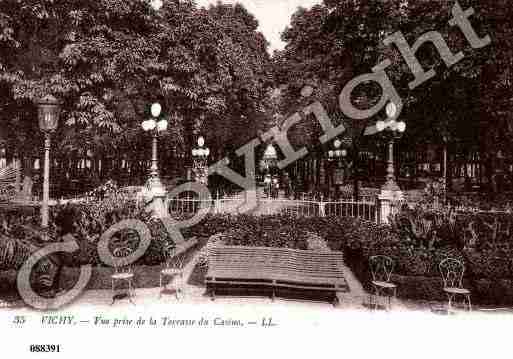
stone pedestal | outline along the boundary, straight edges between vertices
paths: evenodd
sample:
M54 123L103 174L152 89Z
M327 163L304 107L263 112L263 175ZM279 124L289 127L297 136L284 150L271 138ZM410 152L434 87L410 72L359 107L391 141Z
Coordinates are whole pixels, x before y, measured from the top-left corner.
M220 214L222 211L222 201L219 197L219 194L218 194L214 202L214 213L216 214Z
M322 217L326 217L325 205L326 205L321 199L321 202L319 204L319 216Z
M169 216L169 215L166 196L154 196L151 204L152 208L152 216L156 218L164 218Z
M150 212L151 211L153 217L158 218L163 218L169 216L166 191L161 182L159 178L155 176L150 178L148 184L143 191L143 196L146 204L146 210Z
M246 190L244 193L245 198L244 199L244 203L238 207L237 208L237 212L240 214L250 214L257 209L258 209L259 205L259 201L256 188L251 188L253 189Z
M379 209L379 223L384 224L389 224L389 217L394 214L398 211L402 201L404 201L404 195L402 191L397 187L397 189L393 188L390 188L385 185L382 189L378 197Z

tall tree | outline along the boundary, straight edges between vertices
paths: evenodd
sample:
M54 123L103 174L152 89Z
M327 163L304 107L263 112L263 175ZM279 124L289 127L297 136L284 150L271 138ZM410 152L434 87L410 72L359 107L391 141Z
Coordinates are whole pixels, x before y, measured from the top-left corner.
M510 110L511 94L510 87L512 26L504 20L511 17L511 8L505 1L459 1L463 10L473 6L475 13L470 19L479 36L491 35L493 45L480 49L472 49L463 35L457 28L448 25L456 1L411 1L325 0L323 4L315 6L309 10L300 9L293 15L290 26L284 31L283 38L287 43L285 50L275 54L274 61L278 81L285 85L284 111L295 110L294 106L301 105L300 89L306 84L316 84L318 96L334 118L341 117L338 107L338 95L347 82L358 75L371 72L371 68L385 58L391 59L392 63L387 72L404 101L405 105L401 117L409 126L401 144L440 143L442 130L447 130L455 144L454 151L469 151L479 145L484 152L500 143L500 148L512 148L506 145L511 137L506 135L512 127L507 119ZM410 45L429 30L440 32L453 53L463 50L465 58L448 69L434 45L424 44L416 54L425 70L434 69L437 75L414 90L409 89L408 84L413 78L411 71L395 46L385 46L383 40L397 31L401 31ZM360 108L370 108L379 98L382 91L374 86L359 86L353 93L354 104ZM360 127L367 125L362 121L352 121L347 124L358 131L352 142L357 143ZM374 118L367 123L374 123L378 118Z
M123 152L133 158L145 156L148 142L140 129L140 122L149 115L149 103L160 100L164 108L164 115L170 122L169 130L162 138L162 148L172 148L179 153L189 153L195 132L205 131L220 148L233 138L244 139L254 134L262 119L257 118L266 102L267 88L272 81L268 67L267 42L256 30L257 22L243 7L218 5L209 9L198 8L193 0L179 1L167 0L159 11L155 11L146 0L100 0L95 2L64 0L6 0L0 4L0 42L10 51L1 51L0 59L1 123L11 129L9 137L19 150L34 155L33 148L40 148L40 138L37 134L34 100L46 93L50 92L64 100L56 154L67 158L74 154L79 157L91 152L98 157Z

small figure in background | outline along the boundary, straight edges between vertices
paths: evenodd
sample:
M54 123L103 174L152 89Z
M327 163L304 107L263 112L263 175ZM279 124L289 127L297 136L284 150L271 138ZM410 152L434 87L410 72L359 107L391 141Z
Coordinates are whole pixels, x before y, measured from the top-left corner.
M272 183L272 188L273 192L272 197L274 198L278 198L279 196L279 181L277 176L273 176Z
M264 186L265 184L264 191L265 193L269 198L271 195L272 179L270 174L268 173L267 173L264 178Z
M290 178L288 172L285 172L283 183L285 190L285 196L288 200L292 194L292 183Z

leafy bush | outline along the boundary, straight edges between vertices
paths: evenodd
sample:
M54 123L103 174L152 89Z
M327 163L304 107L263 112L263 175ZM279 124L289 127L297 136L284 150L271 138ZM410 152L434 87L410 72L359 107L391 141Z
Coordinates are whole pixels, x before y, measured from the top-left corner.
M491 195L488 193L467 193L465 194L454 194L449 196L448 199L452 206L455 206L472 210L476 209L483 210L510 211L510 213L513 209L513 202L511 193L499 193Z
M513 245L512 237L513 215L502 215L471 213L458 213L445 208L418 207L413 209L403 209L393 218L391 227L364 220L340 217L293 217L281 214L266 216L250 216L208 215L196 225L181 230L184 237L208 238L221 232L224 243L237 245L281 247L307 249L307 232L312 232L325 239L330 249L344 251L346 262L365 285L369 282L368 259L374 255L383 254L392 257L396 263L396 273L407 286L400 294L412 298L421 297L429 292L424 286L414 284L425 278L431 278L428 283L440 283L438 264L447 257L458 258L466 264L465 280L472 290L479 290L480 296L485 299L486 288L495 294L508 292L504 283L513 280ZM66 256L66 265L100 264L97 251L97 244L101 235L113 224L121 220L131 218L138 219L147 224L152 236L151 246L139 263L151 265L161 263L167 250L174 245L161 221L153 219L133 202L121 197L111 197L101 202L54 207L51 214L51 234L57 238L70 232L77 240L80 248L77 252ZM15 264L16 245L4 238L21 238L30 242L38 240L33 233L25 228L38 222L38 213L15 211L10 213L0 213L0 236L5 239L0 243L0 270ZM116 234L116 243L136 249L139 239L134 231L124 230ZM434 299L439 295L438 289L431 292L438 294L423 299ZM175 218L179 221L185 218Z
M137 263L151 265L162 263L165 259L165 254L174 244L161 221L154 219L133 201L121 196L112 196L100 202L93 202L63 205L52 207L50 213L50 232L49 237L54 241L58 241L67 235L73 235L79 246L79 250L73 253L65 253L61 255L65 265L74 267L86 264L101 265L97 248L101 237L113 224L126 219L133 219L140 220L148 226L152 239L149 247L144 256ZM25 208L13 211L0 211L0 237L4 239L0 244L0 269L17 269L20 265L19 261L28 255L19 256L17 248L26 248L27 244L40 242L41 233L38 231L39 215L35 213L26 213ZM133 251L138 247L140 240L138 233L134 230L127 229L116 232L110 243L111 253L114 245L128 247Z
M272 247L283 248L300 249L304 250L308 249L308 244L306 240L306 232L297 229L290 225L286 226L273 228L260 228L256 227L227 231L223 237L223 242L227 245L262 247Z

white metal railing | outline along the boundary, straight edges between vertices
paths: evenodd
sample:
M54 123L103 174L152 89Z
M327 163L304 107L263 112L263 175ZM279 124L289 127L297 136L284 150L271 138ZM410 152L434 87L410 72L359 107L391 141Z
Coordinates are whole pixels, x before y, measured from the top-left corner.
M279 199L263 198L258 198L256 205L251 213L257 215L285 214L298 217L331 216L359 218L378 222L378 204L375 198L370 198L365 201L355 201L351 199L335 201L296 200L280 198ZM224 198L207 201L196 198L178 198L168 199L168 206L170 213L187 216L193 215L201 208L210 207L210 213L218 213L235 214L239 213L239 208L245 204L244 196L239 198Z
M436 202L431 204L423 204L422 206L427 210L443 210L456 212L461 213L487 214L513 214L513 207L509 208L507 207L503 209L484 209L482 208L463 205L457 205L443 204L440 202Z
M210 208L211 211L215 208L212 200L204 200L197 198L174 198L172 199L168 199L168 204L169 212L174 214L185 215L192 215L198 212L202 208Z

